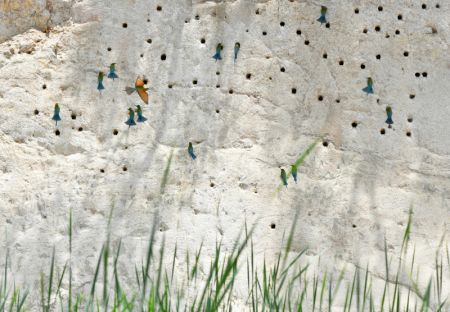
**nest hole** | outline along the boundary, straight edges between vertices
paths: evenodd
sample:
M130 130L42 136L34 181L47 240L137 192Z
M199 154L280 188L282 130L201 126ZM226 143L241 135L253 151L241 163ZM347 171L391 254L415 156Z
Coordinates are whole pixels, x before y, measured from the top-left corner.
M327 141L323 141L322 145L325 147L328 147L328 142Z
M359 124L355 121L354 120L351 124L352 128L356 128L358 125Z
M217 83L216 88L220 88L220 85L218 84Z
M263 36L266 36L267 34L266 30L265 32L264 30L262 33Z
M360 67L361 69L365 69L366 68L365 64L361 64Z
M413 118L412 117L408 117L407 121L410 123L414 122L413 121Z
M148 79L144 78L143 80L144 84L147 84L148 83Z
M162 6L161 5L157 5L156 9L157 11L161 11L162 10Z
M201 17L197 14L196 16L195 14L195 20L199 20L200 18Z
M325 59L327 59L327 53L325 53L321 56Z
M152 43L152 39L147 39L147 43L151 44Z
M415 94L410 94L409 97L410 99L414 99L415 98Z
M143 58L144 56L144 54L140 54L140 57Z
M100 172L103 173L106 171L104 169L100 169Z
M359 14L359 9L357 8L355 8L354 11L355 14Z
M375 31L378 32L381 30L381 27L377 25L375 28Z
M344 61L342 60L340 60L339 63L340 66L343 66L344 65Z
M80 126L78 129L79 132L82 132L83 130L82 126L81 128Z
M310 44L309 40L305 40L304 43L305 45L309 45Z
M251 74L249 73L246 74L246 79L249 80L251 79Z
M128 170L126 166L123 166L122 169L125 173L127 170Z
M398 20L402 20L403 18L401 14L400 14L397 16Z
M377 60L380 60L381 59L381 55L379 54L377 54L376 57Z
M192 83L195 85L197 85L198 81L194 79Z
M321 95L318 96L318 101L323 101L323 96Z
M231 88L229 91L229 94L233 94L234 92Z
M409 52L408 51L404 51L403 55L405 56L403 57L408 57L409 56Z
M128 26L128 24L127 23L123 23L122 26L123 28L127 28Z
M114 129L113 131L113 135L118 135L118 133L119 133L117 129Z
M112 50L111 46L110 48L109 46L107 49L108 52L111 52Z
M426 4L422 4L421 8L422 6L422 9L427 9L427 5Z
M166 54L162 54L161 56L161 60L164 61L165 61L167 57Z
M418 77L416 78L420 77L420 73L418 72L416 72L415 75L415 77Z
M270 226L271 229L275 229L276 228L276 224L275 223L271 223Z
M72 120L76 120L76 115L77 114L73 113L72 112L71 117Z
M352 224L352 227L354 228L358 227L354 224Z
M423 71L422 76L426 78L427 76L427 72L424 72Z
M45 89L47 88L46 84L43 84L42 87L42 89L46 90Z
M383 11L383 7L382 6L378 6L378 11L381 11L379 12Z
M283 67L281 67L280 70L281 72L285 72L285 68Z
M398 35L400 34L400 30L396 29L398 30L395 30L395 34Z
M383 135L385 134L385 130L383 127L380 131L380 134Z
M60 131L58 129L55 131L55 135L58 136L60 135Z
M213 188L215 185L212 181L210 184L210 188L211 186Z
M285 22L281 21L283 22L280 22L280 26L283 27L285 26Z
M296 34L300 36L302 33L300 29L297 29Z
M201 38L200 42L202 43L200 44L205 44L206 41L205 38Z
M325 26L326 28L330 28L330 23L328 21Z
M297 92L296 88L292 88L291 91L292 94L296 94Z
M220 110L218 109L216 109L216 113L219 114L220 112Z
M406 134L407 137L411 137L411 135L412 135L410 131L407 131Z
M169 89L172 89L173 87L172 83L171 85L170 83L168 86Z

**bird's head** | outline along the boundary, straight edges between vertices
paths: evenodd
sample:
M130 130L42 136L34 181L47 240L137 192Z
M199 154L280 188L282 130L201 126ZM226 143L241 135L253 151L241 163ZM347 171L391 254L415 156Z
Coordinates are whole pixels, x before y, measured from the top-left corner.
M138 87L144 87L145 84L143 80L138 77L135 83L135 86Z

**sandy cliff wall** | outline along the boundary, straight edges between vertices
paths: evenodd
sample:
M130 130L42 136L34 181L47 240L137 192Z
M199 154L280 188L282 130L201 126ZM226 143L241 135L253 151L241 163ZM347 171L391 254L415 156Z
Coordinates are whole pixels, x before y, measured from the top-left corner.
M97 253L104 240L109 210L113 207L113 243L124 240L122 269L132 281L134 267L127 271L125 262L139 262L145 250L150 225L156 214L160 214L158 241L165 235L168 249L178 243L180 254L205 242L206 253L212 254L216 238L230 246L245 221L259 224L255 232L256 253L272 256L279 248L283 232L288 230L297 209L300 217L294 240L295 252L307 247L309 260L321 259L329 267L369 262L381 273L384 269L384 236L391 251L398 251L410 206L414 209L413 235L417 240L417 262L426 270L443 233L449 229L450 167L449 37L450 5L447 1L180 1L31 1L0 1L0 123L0 206L1 250L10 249L13 270L23 276L35 276L48 266L52 246L56 244L59 265L67 260L67 221L70 207L74 212L74 276L77 287L84 287L93 274ZM319 138L323 139L299 171L299 180L278 191L280 167L288 169L309 144ZM136 94L126 95L124 88L133 85L137 75L148 80L149 105L144 105ZM147 122L130 128L126 125L127 109L141 103ZM105 91L97 91L97 74L115 61L119 80L104 79ZM52 119L54 103L60 103L62 120L57 127ZM328 25L317 22L322 4L328 6ZM161 193L161 183L170 154L172 158L167 183ZM393 107L393 128L386 125L386 106ZM223 43L222 61L212 59L217 43ZM190 140L199 158L192 162L186 150ZM374 94L363 93L368 77L373 77ZM242 45L235 63L232 57L235 41Z

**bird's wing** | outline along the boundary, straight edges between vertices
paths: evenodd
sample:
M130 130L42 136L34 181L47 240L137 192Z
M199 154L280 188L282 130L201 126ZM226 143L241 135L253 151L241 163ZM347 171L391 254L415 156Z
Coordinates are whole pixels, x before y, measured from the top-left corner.
M146 91L142 90L137 90L138 93L141 98L145 104L148 104L148 93Z
M127 87L126 86L125 90L128 95L130 95L135 91L137 90L135 88Z

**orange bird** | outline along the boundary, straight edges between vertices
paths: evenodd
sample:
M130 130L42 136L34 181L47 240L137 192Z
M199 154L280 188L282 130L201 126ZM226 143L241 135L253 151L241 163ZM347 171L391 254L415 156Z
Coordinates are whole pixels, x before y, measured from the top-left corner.
M130 87L126 87L125 91L126 91L128 95L130 95L134 92L137 91L138 94L145 104L148 104L148 92L147 94L148 88L145 88L145 85L144 80L143 80L138 77L135 82L135 86L134 88Z

